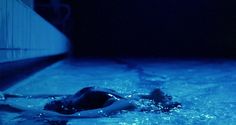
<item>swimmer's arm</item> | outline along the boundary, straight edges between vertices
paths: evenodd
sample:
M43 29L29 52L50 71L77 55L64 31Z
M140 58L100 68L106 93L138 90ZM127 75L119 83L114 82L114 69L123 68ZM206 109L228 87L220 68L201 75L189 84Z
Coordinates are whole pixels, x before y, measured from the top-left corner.
M56 115L59 113L55 113L51 111L41 110L39 110L31 108L20 106L15 104L11 104L6 102L1 102L0 100L0 112L6 112L19 113L23 113L27 112L27 113L31 112L32 115L32 113L36 113L40 114L40 113L52 115Z
M9 98L36 98L34 99L43 98L51 98L64 97L68 97L73 95L66 95L52 94L46 94L32 95L24 95L12 93L5 93L1 91L0 92L0 101L3 101L8 99Z
M110 105L106 107L97 109L83 111L70 115L58 114L60 113L44 110L40 110L29 108L24 107L16 105L13 105L5 103L0 103L0 111L4 111L17 113L21 113L22 117L26 117L39 116L48 118L53 117L69 119L72 118L90 118L103 117L111 115L118 112L122 110L129 110L134 109L135 105L129 100L122 100L124 99L117 101Z
M126 100L122 99L122 100L117 101L112 104L108 106L107 107L90 110L87 110L83 111L70 115L58 114L60 113L44 110L27 110L24 114L24 116L28 116L31 117L36 115L41 115L40 117L50 118L54 117L53 118L67 119L78 118L93 118L104 117L112 115L120 111L125 110L131 110L135 108L135 107L134 103L130 100Z
M49 118L53 117L58 118L70 118L68 117L74 118L74 116L66 115L57 113L57 112L50 111L38 109L28 108L29 107L24 107L14 104L7 103L5 102L1 102L0 100L0 112L6 112L17 113L21 115L21 117L33 117L37 116ZM79 118L78 116L75 118Z
M122 99L122 100L117 101L110 105L106 107L97 109L82 111L72 115L75 116L80 116L82 118L88 118L105 117L111 115L123 110L131 110L135 108L135 104L130 100L126 100Z
M6 111L5 112L20 113L25 111L25 109L15 106L13 106L11 105L0 101L0 111L2 112Z

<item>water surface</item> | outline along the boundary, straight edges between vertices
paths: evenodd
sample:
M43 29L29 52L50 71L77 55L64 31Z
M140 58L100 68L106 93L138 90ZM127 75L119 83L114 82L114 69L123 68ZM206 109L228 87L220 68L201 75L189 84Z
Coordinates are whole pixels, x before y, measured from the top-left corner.
M181 110L176 110L170 113L162 113L158 114L154 113L136 112L124 112L110 117L86 119L71 119L66 123L70 125L88 125L108 125L112 124L127 125L151 125L155 124L176 125L180 124L185 125L199 124L204 125L232 125L236 123L236 94L235 90L236 86L236 61L232 60L209 60L197 59L193 60L161 59L112 59L108 60L102 59L79 59L77 60L65 60L57 63L35 74L5 91L11 93L16 93L28 95L49 94L72 94L84 87L91 86L98 86L113 89L122 94L125 95L141 93L147 93L155 88L160 88L166 93L173 96L173 100L181 102L183 106ZM21 115L13 113L0 112L0 124L50 124L48 120L31 117L18 117ZM51 98L45 99L8 99L7 102L41 110L45 103L52 100Z

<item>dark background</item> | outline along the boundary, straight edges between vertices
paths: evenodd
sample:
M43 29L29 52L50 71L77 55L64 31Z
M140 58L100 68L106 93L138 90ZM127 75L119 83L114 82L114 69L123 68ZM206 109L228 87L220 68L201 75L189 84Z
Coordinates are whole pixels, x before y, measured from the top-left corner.
M151 57L155 56L194 57L236 57L236 2L225 0L218 1L202 0L35 0L35 10L47 20L53 24L66 34L71 39L73 55L80 57L83 56L105 56L112 57L120 56Z

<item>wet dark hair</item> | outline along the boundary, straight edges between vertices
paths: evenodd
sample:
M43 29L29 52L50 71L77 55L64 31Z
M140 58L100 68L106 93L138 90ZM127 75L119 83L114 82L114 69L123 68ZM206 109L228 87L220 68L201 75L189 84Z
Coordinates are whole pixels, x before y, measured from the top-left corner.
M168 95L167 95L162 91L160 91L162 90L158 88L156 89L155 89L148 94L150 95L146 95L142 96L142 98L152 100L157 107L159 107L160 111L163 112L168 112L173 109L178 108L180 108L182 106L181 103L177 102L173 102L172 99L172 97Z

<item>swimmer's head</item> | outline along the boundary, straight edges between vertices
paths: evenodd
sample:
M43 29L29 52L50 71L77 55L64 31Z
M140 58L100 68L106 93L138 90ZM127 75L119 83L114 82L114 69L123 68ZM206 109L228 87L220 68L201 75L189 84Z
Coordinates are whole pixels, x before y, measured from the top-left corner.
M156 89L155 89L149 93L151 94L148 95L148 99L152 100L156 103L164 103L172 100L171 96L169 96L167 95L158 88Z
M161 111L164 112L168 112L173 109L176 108L181 108L181 103L177 102L173 102L172 99L172 97L168 95L164 94L164 92L163 92L159 89L154 89L150 94L149 96L151 100L153 100L157 106L161 106Z

